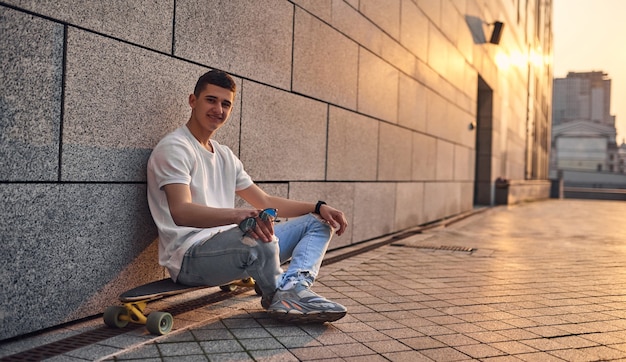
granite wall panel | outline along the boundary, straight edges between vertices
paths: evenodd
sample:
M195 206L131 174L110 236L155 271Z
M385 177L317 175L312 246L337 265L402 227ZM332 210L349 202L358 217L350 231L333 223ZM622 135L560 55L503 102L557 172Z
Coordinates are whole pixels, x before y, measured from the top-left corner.
M156 238L156 229L147 208L145 185L91 184L0 184L0 198L2 205L0 255L10 261L11 267L2 268L0 275L3 286L0 290L0 321L4 327L0 333L0 339L56 325L62 322L124 269ZM146 272L134 276L135 282L152 280L158 272L155 259ZM95 314L106 306L105 302L92 305L87 313ZM116 290L124 290L130 281L126 280ZM114 294L107 302L112 303L116 300ZM88 315L72 316L78 318Z
M428 35L429 24L425 15L412 0L402 0L401 25L400 42L417 57L422 60L426 60L428 55Z
M401 7L400 9L401 0L389 0L382 2L378 0L361 0L359 3L359 10L362 14L380 27L386 33L396 40L400 38L400 25Z
M380 135L378 159L378 180L387 181L407 181L411 179L412 153L412 132L403 128L385 123L381 123L380 128Z
M454 146L453 144L440 139L437 140L436 169L436 179L442 181L448 181L453 180L454 176Z
M357 226L354 219L355 212L355 184L348 182L335 182L331 183L319 182L291 182L289 189L289 198L311 202L316 202L319 200L324 200L331 206L344 212L348 223L348 227L344 234L340 236L335 235L331 241L329 249L346 246L359 241L361 239L355 239L354 235L357 231Z
M412 78L400 73L399 78L398 105L398 124L413 130L422 132L426 130L427 108L427 101L426 97L427 91L425 86Z
M379 121L336 107L330 107L329 118L327 164L326 179L331 180L346 180L373 181L377 180L379 137Z
M413 133L412 150L412 164L411 168L412 172L412 180L417 181L436 180L437 158L437 139L430 136L418 133Z
M456 214L462 211L460 208L460 194L463 184L454 182L438 182L434 183L424 183L424 205L428 205L424 209L424 219L430 221L439 220L447 216ZM446 195L446 197L442 197L442 195Z
M324 22L329 23L332 21L332 4L335 0L293 0L292 2L296 4L306 11L310 13Z
M241 128L241 152L240 157L251 177L258 181L307 180L312 181L325 179L327 121L328 106L321 102L256 83L244 81L242 93L243 101Z
M209 69L173 59L167 56L74 28L69 28L67 39L67 62L63 132L62 179L66 181L145 181L146 163L152 149L165 134L186 123L190 113L188 99L199 76ZM228 123L220 132L218 140L238 149L238 108L237 104L231 117L236 121Z
M174 55L208 66L226 71L242 77L254 79L287 90L291 88L291 74L293 19L294 5L285 0L220 0L212 1L209 7L203 0L176 0L176 11Z
M361 182L354 185L354 205L352 210L353 214L353 224L352 238L356 241L362 241L388 234L394 231L396 196L396 184L391 182L381 182L373 183Z
M2 71L0 78L0 181L53 181L58 179L60 126L61 116L61 91L64 29L61 25L5 7L0 7L0 59L2 59Z
M294 41L293 68L293 91L311 96L330 103L351 109L356 109L357 95L357 79L359 52L358 45L354 42L304 11L297 8ZM332 66L327 65L332 61Z
M424 216L424 209L427 207L424 202L424 183L418 182L408 182L404 183L398 183L397 186L395 200L396 198L395 213L395 230L401 230L419 225L427 221Z
M357 43L360 48L364 48L376 54L381 54L383 39L385 35L376 25L359 13L358 8L358 0L355 0L354 4L338 0L332 0L332 21L330 24L335 30Z
M174 1L135 0L131 1L123 0L93 1L75 0L8 0L4 2L26 10L51 18L55 20L135 44L162 52L171 53L172 45L172 23L174 12Z
M359 58L358 99L358 111L389 122L397 123L398 118L398 92L399 72L383 60L375 55L367 51L361 51Z

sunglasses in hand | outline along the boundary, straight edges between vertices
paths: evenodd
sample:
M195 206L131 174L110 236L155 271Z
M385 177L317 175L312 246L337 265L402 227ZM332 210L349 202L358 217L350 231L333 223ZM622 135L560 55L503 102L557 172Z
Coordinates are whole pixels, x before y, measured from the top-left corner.
M261 211L257 217L263 221L278 222L277 217L277 209L272 208L268 208ZM239 224L239 228L245 233L247 233L252 230L256 228L257 224L256 217L248 217Z

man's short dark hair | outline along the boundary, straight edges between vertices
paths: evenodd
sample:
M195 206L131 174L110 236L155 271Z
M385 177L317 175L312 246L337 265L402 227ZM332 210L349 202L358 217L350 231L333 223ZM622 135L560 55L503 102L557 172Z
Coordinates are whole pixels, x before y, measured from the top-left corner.
M234 93L236 92L236 84L233 78L228 74L222 71L218 70L211 70L206 73L199 77L199 78L194 89L194 94L197 98L209 83L230 90Z

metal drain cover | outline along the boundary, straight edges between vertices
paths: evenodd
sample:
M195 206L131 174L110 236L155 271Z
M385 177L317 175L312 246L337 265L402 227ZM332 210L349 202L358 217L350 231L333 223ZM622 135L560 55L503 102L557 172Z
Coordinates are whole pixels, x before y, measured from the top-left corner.
M403 247L407 247L419 249L438 250L450 251L469 252L473 252L477 250L476 248L460 246L447 245L443 245L435 246L437 245L415 244L409 244L393 243L392 246Z

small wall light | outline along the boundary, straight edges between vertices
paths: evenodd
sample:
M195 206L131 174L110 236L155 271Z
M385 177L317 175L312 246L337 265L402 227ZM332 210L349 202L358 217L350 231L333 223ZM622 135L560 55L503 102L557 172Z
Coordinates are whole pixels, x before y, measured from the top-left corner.
M504 25L504 23L503 22L497 21L495 23L489 24L494 26L489 43L498 45L501 39Z

